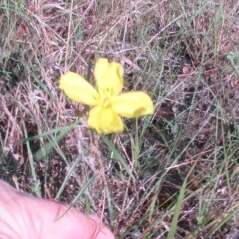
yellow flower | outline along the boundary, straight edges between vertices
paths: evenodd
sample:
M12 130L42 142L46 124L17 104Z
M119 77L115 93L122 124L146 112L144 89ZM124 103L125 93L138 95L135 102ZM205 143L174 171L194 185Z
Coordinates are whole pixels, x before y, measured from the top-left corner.
M152 101L146 93L140 91L136 91L124 93L121 93L123 86L123 67L118 63L114 62L110 62L105 58L101 58L97 60L94 71L94 75L96 82L96 89L80 75L72 72L68 72L62 75L60 79L60 87L68 97L77 102L88 105L91 107L88 120L88 125L99 133L105 134L122 132L124 127L121 117L132 118L152 114L154 109Z

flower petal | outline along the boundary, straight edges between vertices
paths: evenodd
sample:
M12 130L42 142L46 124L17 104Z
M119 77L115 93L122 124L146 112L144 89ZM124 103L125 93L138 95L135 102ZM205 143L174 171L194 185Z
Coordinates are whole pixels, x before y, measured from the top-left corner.
M97 100L99 97L97 92L90 83L86 81L83 77L76 73L72 72L67 72L60 77L59 88L63 90L66 95L73 100L87 105L94 106L97 102Z
M112 102L111 100L113 110L121 116L123 117L130 118L142 116L150 114L152 114L154 110L153 103L151 99L146 93L139 91L134 91L136 92L132 92L122 93L122 94L118 96L112 97Z
M99 92L101 94L118 95L121 91L123 87L123 69L121 65L119 63L115 62L110 62L105 58L101 58L97 60L94 71L94 75L96 80L96 84Z
M104 133L102 134L118 133L122 132L124 127L123 124L122 120L119 115L118 115L110 108L105 108L97 106L92 109L91 109L89 114L88 123L89 127L94 128L99 134Z

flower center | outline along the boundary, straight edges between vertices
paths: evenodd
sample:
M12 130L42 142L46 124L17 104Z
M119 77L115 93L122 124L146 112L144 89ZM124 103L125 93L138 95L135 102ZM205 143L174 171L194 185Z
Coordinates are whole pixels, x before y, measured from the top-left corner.
M100 91L99 98L99 105L104 108L108 108L111 107L111 101L112 93L110 89L108 88L104 89L101 93Z
M100 99L99 103L100 105L101 106L105 108L107 108L111 106L111 100L109 96L101 96Z

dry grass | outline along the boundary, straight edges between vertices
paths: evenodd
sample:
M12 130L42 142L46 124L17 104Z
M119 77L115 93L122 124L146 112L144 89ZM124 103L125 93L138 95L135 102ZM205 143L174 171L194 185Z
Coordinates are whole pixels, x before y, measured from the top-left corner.
M237 0L224 1L204 0L195 1L139 0L100 0L68 1L56 0L48 1L40 0L26 1L0 0L0 26L1 32L0 49L0 176L17 187L29 191L41 197L52 198L79 206L87 212L95 212L101 216L119 238L155 238L159 239L168 238L172 235L176 238L237 238L239 215L239 169L238 165L239 137L238 125L239 119L238 93L239 85L239 5ZM87 110L82 105L74 104L64 97L57 87L59 75L67 70L77 71L84 75L92 82L92 68L96 59L101 56L120 61L125 67L125 90L143 89L151 95L156 105L155 115L151 118L127 122L127 131L121 135L107 137L99 136L87 128L86 122ZM181 189L184 181L186 185L185 191ZM180 213L176 219L177 207ZM172 223L173 215L176 223Z

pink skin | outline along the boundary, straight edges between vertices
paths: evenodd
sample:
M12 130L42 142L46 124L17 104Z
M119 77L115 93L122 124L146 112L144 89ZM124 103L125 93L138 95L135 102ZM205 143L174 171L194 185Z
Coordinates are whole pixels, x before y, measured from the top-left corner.
M76 209L68 209L67 205L63 205L49 200L38 199L28 194L19 192L0 179L0 238L3 239L67 239L114 239L113 234L102 224L98 218L85 215Z

